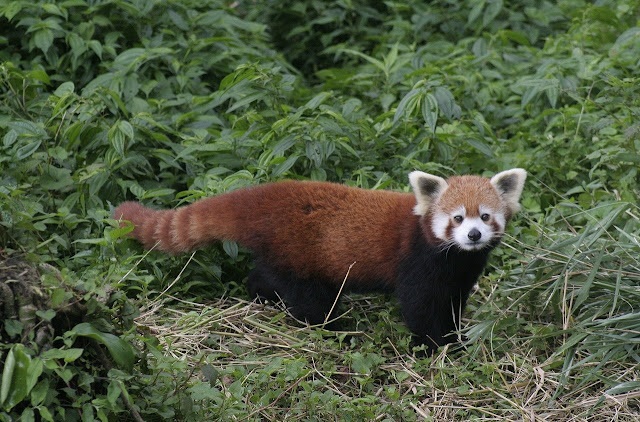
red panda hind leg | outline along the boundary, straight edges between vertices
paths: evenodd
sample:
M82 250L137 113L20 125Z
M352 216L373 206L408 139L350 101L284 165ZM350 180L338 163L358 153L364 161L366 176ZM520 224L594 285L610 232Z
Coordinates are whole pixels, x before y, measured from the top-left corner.
M334 306L338 293L338 289L330 284L318 281L296 278L273 269L260 260L256 260L256 266L248 276L247 287L251 297L277 302L282 301L293 316L300 321L305 321L311 325L319 325L332 320L336 313ZM328 323L325 327L329 329L337 329L336 324Z

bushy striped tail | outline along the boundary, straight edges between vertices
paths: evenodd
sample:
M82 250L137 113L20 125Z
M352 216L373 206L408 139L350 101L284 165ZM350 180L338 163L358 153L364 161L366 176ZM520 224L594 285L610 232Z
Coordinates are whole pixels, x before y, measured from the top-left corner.
M141 242L146 249L152 249L174 254L190 251L221 238L217 236L217 230L212 230L207 223L207 218L202 218L202 207L197 207L193 204L173 210L154 210L136 202L124 202L114 210L113 218L123 221L130 221L134 226L131 236Z

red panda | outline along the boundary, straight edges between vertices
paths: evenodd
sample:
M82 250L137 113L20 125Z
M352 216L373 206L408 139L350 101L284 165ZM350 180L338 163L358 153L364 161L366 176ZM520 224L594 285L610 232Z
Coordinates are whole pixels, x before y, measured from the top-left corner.
M248 276L248 291L253 296L276 301L282 300L294 316L311 324L320 324L328 320L348 270L353 263L342 291L395 290L406 323L418 341L432 351L439 346L452 342L450 334L458 326L460 313L472 288L485 267L489 253L500 241L508 221L518 209L526 175L525 170L516 168L499 173L490 179L477 176L456 176L446 179L418 171L408 174L413 194L388 191L372 191L325 182L285 181L255 186L204 199L174 210L153 210L135 202L124 202L114 210L114 218L133 222L132 236L148 247L175 254L189 251L215 241L226 240L234 241L254 252L255 267Z

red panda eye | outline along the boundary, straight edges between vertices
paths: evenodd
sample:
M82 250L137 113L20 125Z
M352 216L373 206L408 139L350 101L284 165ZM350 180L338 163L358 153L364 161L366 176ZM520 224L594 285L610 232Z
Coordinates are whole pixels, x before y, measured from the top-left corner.
M461 223L463 221L463 217L461 215L457 215L453 217L453 220L457 223Z
M490 215L486 213L481 215L481 220L486 222L487 221L490 219Z

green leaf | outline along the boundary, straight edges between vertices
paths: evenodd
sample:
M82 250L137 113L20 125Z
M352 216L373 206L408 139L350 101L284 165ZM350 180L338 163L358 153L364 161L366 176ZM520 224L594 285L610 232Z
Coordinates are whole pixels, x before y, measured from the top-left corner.
M554 86L547 88L546 93L547 97L552 108L556 108L557 101L559 94L559 87L555 86Z
M356 372L362 375L370 375L375 368L385 361L384 357L381 356L375 353L367 353L355 352L350 354L350 361L352 369Z
M357 56L362 58L372 64L379 69L384 72L386 69L385 64L381 61L363 53L359 51L351 49L342 49L339 51L349 54Z
M109 384L107 388L107 398L108 402L112 405L116 405L115 404L117 400L120 396L122 392L121 388L120 387L120 382L114 380L109 383Z
M53 42L53 33L51 29L47 28L43 28L35 32L34 38L34 43L43 53L47 53Z
M615 156L615 160L619 161L623 161L640 164L640 154L635 154L631 152L624 152L620 153Z
M12 129L7 132L3 138L3 147L8 148L14 144L18 137L18 136L17 132L13 129Z
M26 407L28 408L25 408L20 417L20 422L34 422L36 421L35 417L35 413L33 409L30 407Z
M40 310L36 311L36 315L43 320L48 321L50 321L55 317L56 313L53 309L49 309L45 311Z
M306 157L310 159L314 164L315 167L320 167L325 157L323 153L323 146L321 141L314 141L310 140L305 143L305 153Z
M84 349L78 348L71 348L69 349L50 349L42 353L40 357L44 360L57 359L63 359L67 363L73 362L79 358L83 354Z
M37 357L31 361L31 363L27 369L27 391L31 392L37 383L44 368L44 364L41 358Z
M423 92L422 88L414 88L405 95L400 102L397 107L394 117L393 122L395 123L402 117L406 117L411 115L417 106L420 97Z
M617 54L621 48L631 45L636 45L640 40L640 27L636 26L628 29L619 36L612 47L612 51L613 51Z
M591 7L588 11L589 17L593 19L612 26L616 26L620 24L619 20L616 15L615 8L610 7L606 6L597 6L595 7Z
M47 407L43 406L41 406L37 408L41 417L46 421L50 422L54 422L55 420L53 416L50 412Z
M141 199L143 198L145 194L145 190L139 184L135 183L129 187L130 192L136 197L136 198Z
M289 170L291 169L298 159L300 157L296 155L291 155L284 161L276 165L273 169L271 174L274 178L278 178L285 174Z
M146 190L140 199L142 200L166 196L171 195L175 193L175 189L167 188L157 188L155 189L151 189L147 191Z
M204 377L206 381L208 381L211 387L214 387L216 382L220 376L220 375L219 371L209 364L206 364L202 366L201 370Z
M118 128L124 135L125 136L131 140L135 139L134 138L134 131L133 127L128 121L124 120L120 120L118 123Z
M44 166L40 181L40 185L47 190L59 190L67 187L71 187L74 183L70 170L65 168L59 168L48 164Z
M4 404L8 397L10 392L13 375L16 364L16 360L15 355L13 347L8 353L4 363L2 377L0 387L0 405Z
M328 98L331 97L332 93L330 92L321 92L315 96L305 104L304 108L310 110L314 110Z
M233 259L235 261L238 257L239 248L237 243L233 241L224 240L222 243L223 249L227 255Z
M188 22L186 22L182 16L174 11L175 10L169 10L168 12L168 16L171 20L173 24L181 30L184 31L188 31L190 30L190 26Z
M62 305L66 299L70 298L70 294L63 288L57 288L52 291L50 296L51 306L55 309Z
M264 100L265 95L264 92L258 91L245 96L239 100L234 103L226 112L230 113L240 108L248 105L252 103L260 100Z
M494 153L492 149L489 145L482 141L477 139L472 138L468 138L467 137L466 142L474 148L486 156L492 158L494 157Z
M440 112L445 118L450 119L459 119L461 115L461 111L460 106L457 105L454 97L450 90L444 87L438 86L440 87L436 87L434 94Z
M605 251L601 249L595 258L593 264L592 270L589 274L586 280L581 284L574 302L576 307L578 307L583 304L589 295L591 289L597 273L600 269L601 262L604 256Z
M233 87L239 85L242 81L253 79L257 73L255 68L251 67L242 67L223 78L221 82L220 81L219 91L223 91L228 90Z
M26 353L23 344L15 344L9 351L4 366L0 388L0 403L5 410L8 411L25 399L35 384L42 371L42 361L38 361L33 367L31 357Z
M54 4L50 3L46 3L41 5L42 8L49 14L57 15L63 17L65 17L65 13L57 6Z
M37 141L30 142L30 143L19 148L16 152L16 157L18 160L22 160L30 156L39 148L42 143L42 140L35 140Z
M482 26L485 27L491 23L497 16L503 8L503 0L488 0L488 5L483 15L483 19Z
M58 88L54 91L54 95L60 97L74 93L75 86L73 82L69 81L67 81L58 86Z
M132 141L134 140L134 131L132 125L128 121L124 120L118 120L110 129L107 135L108 138L116 152L121 156L125 156L126 142L127 140Z
M526 46L530 46L531 43L524 33L517 31L508 30L504 30L503 32L506 37L511 40L522 45Z
M141 62L148 54L147 50L143 48L132 48L122 52L115 58L114 63L119 68L127 68L127 70L134 70L135 66Z
M32 78L45 84L49 84L50 83L50 79L48 75L43 69L37 68L28 72L28 77Z
M526 78L517 82L513 87L525 87L526 89L522 95L521 104L523 107L529 103L541 93L551 91L548 98L550 102L554 103L560 86L559 80L554 78L544 78L540 79L534 78Z
M21 334L24 328L23 323L16 319L8 319L4 321L4 329L11 339L13 337Z
M19 136L23 136L37 138L45 138L47 134L45 130L40 126L32 121L13 121L9 122L8 126L16 132Z
M467 23L468 25L473 22L479 17L486 2L486 0L480 0L473 3L474 5L467 17Z
M96 40L92 40L88 42L89 49L90 48L98 57L98 58L102 59L102 57L103 47L101 43Z
M48 378L43 377L43 379L35 385L30 394L31 403L35 406L39 406L42 402L43 403L50 389L49 380Z
M438 115L438 109L439 111L438 103L435 97L430 93L428 93L423 97L422 106L421 108L424 121L430 129L432 133L435 133L436 126Z
M135 360L135 355L132 348L127 342L112 334L108 333L104 333L98 330L89 323L80 323L73 328L69 333L90 338L104 345L108 350L115 363L122 368L131 371Z
M126 224L122 227L111 229L105 229L105 235L109 240L114 241L118 239L125 238L128 234L132 232L135 228L133 224Z
M6 2L4 7L0 10L5 17L10 21L22 10L23 6L29 4L25 2L16 1Z

